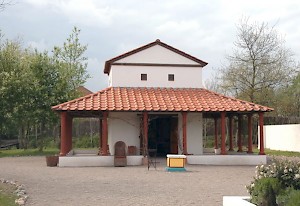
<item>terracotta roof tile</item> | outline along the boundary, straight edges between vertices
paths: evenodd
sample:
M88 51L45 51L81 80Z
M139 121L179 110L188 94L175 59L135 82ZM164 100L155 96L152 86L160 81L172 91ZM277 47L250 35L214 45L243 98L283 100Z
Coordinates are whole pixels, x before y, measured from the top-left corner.
M95 93L57 105L51 108L58 111L72 110L81 111L79 110L113 111L173 111L177 112L182 111L209 112L224 111L264 111L262 112L272 111L273 109L268 107L241 100L229 97L201 88L149 88L127 87L110 87Z

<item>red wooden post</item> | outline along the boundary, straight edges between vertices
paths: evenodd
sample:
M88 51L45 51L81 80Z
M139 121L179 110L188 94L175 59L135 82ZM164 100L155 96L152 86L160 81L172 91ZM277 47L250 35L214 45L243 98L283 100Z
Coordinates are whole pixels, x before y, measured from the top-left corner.
M67 115L67 121L68 127L67 125L68 136L68 140L67 138L68 142L68 146L67 148L68 152L72 150L72 124L73 118L69 115Z
M218 149L218 127L217 123L218 125L218 120L216 116L214 119L214 125L215 129L214 127L215 131L215 141L214 145L215 149Z
M242 117L240 114L238 117L238 152L243 152L242 145Z
M233 116L229 116L229 144L230 148L229 146L229 151L234 151L233 146Z
M102 129L102 155L108 155L108 147L107 149L108 143L108 119L107 121L108 116L108 112L106 111L103 112Z
M143 148L144 146L143 150L144 156L147 155L148 143L148 112L143 112Z
M253 153L252 148L253 141L252 140L252 114L248 114L247 117L248 115L248 149L247 153Z
M226 115L225 111L222 111L221 114L221 153L222 155L226 155L227 154L226 149L226 133L225 120L226 122L225 118L225 114Z
M69 116L66 111L62 112L61 113L61 141L60 156L65 156L72 148L72 118L70 117Z
M99 149L103 148L102 147L102 120L100 117L99 122ZM99 154L101 154L101 150L100 149Z
M187 154L187 112L182 112L182 121L183 137L183 154Z
M261 155L265 155L264 148L264 129L263 131L264 127L263 129L264 121L264 116L263 112L260 112L259 115L259 119L260 135L260 150L259 154Z

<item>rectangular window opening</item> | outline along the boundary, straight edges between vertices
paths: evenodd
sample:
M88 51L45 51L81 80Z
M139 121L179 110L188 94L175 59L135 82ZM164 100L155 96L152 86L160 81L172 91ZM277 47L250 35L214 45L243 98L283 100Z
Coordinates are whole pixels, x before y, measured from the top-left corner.
M147 81L147 74L141 74L141 80L143 81Z
M168 81L174 81L174 74L168 74Z

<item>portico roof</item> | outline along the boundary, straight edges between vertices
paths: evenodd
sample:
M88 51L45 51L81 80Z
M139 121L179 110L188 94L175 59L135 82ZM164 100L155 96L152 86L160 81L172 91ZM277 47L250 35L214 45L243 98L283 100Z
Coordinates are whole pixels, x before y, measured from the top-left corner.
M229 97L201 88L164 88L118 87L109 87L100 91L51 107L53 110L60 111L149 111L179 112L183 111L192 112L217 112L221 111L232 112L268 112L273 110L272 108L249 102Z

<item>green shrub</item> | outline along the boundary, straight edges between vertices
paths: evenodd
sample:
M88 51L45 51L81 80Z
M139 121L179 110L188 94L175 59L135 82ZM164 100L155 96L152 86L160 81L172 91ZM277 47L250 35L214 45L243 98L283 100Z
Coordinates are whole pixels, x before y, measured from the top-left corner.
M284 160L281 160L273 159L273 163L269 165L265 165L257 166L256 169L256 174L255 179L260 179L264 178L269 177L277 178L285 187L292 187L299 191L300 187L300 162Z
M73 148L98 148L99 146L99 138L98 136L94 136L92 137L86 137L74 138L73 141Z
M264 178L255 180L248 189L249 192L251 196L251 202L257 205L266 206L276 206L276 198L283 190L283 186L279 181L278 179L270 177L266 178Z
M292 188L287 188L284 193L278 196L277 201L279 206L299 206L300 204L300 190L296 190Z
M300 190L294 190L287 196L289 196L286 206L299 206L300 204Z
M278 160L274 159L272 164L268 165L261 165L256 167L256 175L251 183L247 188L249 193L251 197L251 201L255 204L264 206L265 205L269 206L269 205L290 206L296 205L299 206L300 204L300 162L284 160Z

